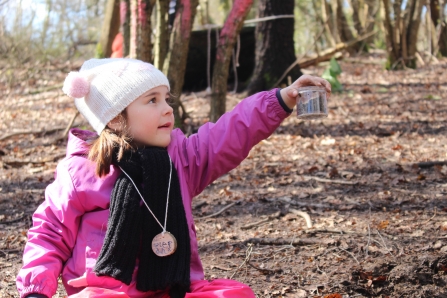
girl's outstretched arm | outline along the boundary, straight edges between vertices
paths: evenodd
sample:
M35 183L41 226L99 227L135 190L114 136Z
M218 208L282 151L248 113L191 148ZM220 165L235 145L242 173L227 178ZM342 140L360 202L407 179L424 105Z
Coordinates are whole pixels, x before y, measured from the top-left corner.
M208 185L216 179L239 165L248 155L252 147L262 140L270 136L285 118L289 116L296 103L297 88L307 86L324 86L330 96L331 86L327 81L321 78L308 75L303 75L289 86L283 89L275 89L255 94L241 101L233 110L226 113L215 123L208 123L202 126L197 133L187 138L178 130L173 132L173 139L168 149L171 155L179 155L180 159L176 165L177 169L182 169L187 178L191 196L197 195Z
M33 216L33 226L28 233L28 240L24 250L23 259L23 266L18 275L16 282L20 297L25 297L31 293L42 294L48 297L52 297L56 293L58 285L58 278L61 272L63 264L71 255L76 239L80 218L84 213L84 209L80 202L78 195L73 185L72 179L67 168L67 160L63 160L58 166L56 174L55 181L46 188L45 195L45 200L36 211Z
M191 196L197 195L208 185L216 179L239 165L248 155L252 147L262 140L271 135L284 119L290 115L290 110L281 106L279 99L279 89L258 93L243 100L231 111L226 113L215 123L208 123L202 126L197 133L187 138L178 129L173 132L171 144L168 149L176 164L177 169L184 172L187 181Z

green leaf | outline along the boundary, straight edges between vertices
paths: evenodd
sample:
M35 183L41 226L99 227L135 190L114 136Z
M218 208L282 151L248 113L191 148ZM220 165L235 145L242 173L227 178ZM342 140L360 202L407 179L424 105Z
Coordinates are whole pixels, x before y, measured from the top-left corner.
M331 72L335 75L338 75L342 73L342 72L341 68L339 64L333 56L330 61L330 68Z
M336 77L337 76L334 76L330 68L329 68L325 70L322 76L322 78L326 79L331 85L333 93L334 92L342 91L343 89L342 85L341 84Z
M431 100L441 100L441 97L438 95L434 95L430 94L428 95L424 98Z

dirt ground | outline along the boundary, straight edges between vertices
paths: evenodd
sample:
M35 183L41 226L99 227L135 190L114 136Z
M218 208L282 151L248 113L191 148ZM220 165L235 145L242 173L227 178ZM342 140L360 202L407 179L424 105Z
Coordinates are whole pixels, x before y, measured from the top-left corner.
M388 72L379 64L385 60L382 55L368 55L354 60L341 62L342 74L339 79L346 90L332 96L329 102L330 116L325 120L300 121L292 114L271 137L255 146L246 160L238 167L209 186L193 203L200 253L207 278L233 278L250 285L259 297L447 297L447 128L447 60L415 70ZM52 181L56 164L65 154L66 139L61 135L75 113L73 102L60 91L65 74L80 65L28 65L12 69L3 63L0 68L0 170L0 297L17 297L14 278L21 266L21 255L33 212L43 199L45 186ZM183 94L183 102L191 116L193 131L206 120L209 96L204 92ZM228 94L228 109L242 99L243 94ZM306 74L322 75L325 65L304 70ZM73 125L89 128L84 119L79 115ZM55 297L65 296L62 288Z

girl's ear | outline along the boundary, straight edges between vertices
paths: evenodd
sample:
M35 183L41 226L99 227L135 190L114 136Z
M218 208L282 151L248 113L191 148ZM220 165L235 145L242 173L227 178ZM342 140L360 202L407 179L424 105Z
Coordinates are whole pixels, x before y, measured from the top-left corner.
M122 126L122 122L123 120L121 116L122 115L119 115L117 116L109 122L108 122L107 126L111 129L115 131L119 131L120 130Z

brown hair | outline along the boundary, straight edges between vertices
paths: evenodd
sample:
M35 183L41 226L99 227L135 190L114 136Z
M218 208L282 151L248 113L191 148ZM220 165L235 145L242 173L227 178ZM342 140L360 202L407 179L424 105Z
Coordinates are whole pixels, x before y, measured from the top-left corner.
M113 161L113 155L117 153L116 157L119 161L122 157L124 152L130 149L132 149L131 140L127 126L127 119L126 112L124 109L113 121L119 121L119 129L114 130L106 126L99 136L89 142L91 142L88 158L96 163L96 168L95 172L98 177L106 176L110 171L110 167Z

